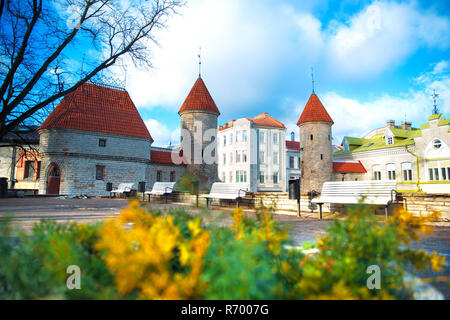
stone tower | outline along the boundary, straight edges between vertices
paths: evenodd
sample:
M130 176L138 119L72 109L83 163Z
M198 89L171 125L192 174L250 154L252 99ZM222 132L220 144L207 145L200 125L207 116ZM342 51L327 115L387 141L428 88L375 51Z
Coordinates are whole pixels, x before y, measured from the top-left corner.
M187 170L199 179L201 187L209 189L214 182L219 181L218 176L217 153L217 130L219 111L204 82L200 76L199 76L179 111L181 119L181 144L184 157L188 163Z
M334 123L319 99L313 91L301 115L297 124L300 130L301 164L301 193L305 194L313 190L320 192L322 188L323 183L327 181L332 181L332 172L333 168L332 153L332 126Z

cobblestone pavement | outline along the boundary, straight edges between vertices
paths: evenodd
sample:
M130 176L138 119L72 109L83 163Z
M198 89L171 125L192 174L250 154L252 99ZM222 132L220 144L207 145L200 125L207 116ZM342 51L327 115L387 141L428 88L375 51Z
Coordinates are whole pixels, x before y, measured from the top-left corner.
M116 217L123 208L127 206L128 201L119 199L62 199L42 197L17 199L16 198L0 199L0 221L10 214L14 219L13 224L23 230L30 230L34 224L42 219L50 219L60 222L66 222L93 223ZM329 220L320 221L314 218L300 218L284 215L276 215L275 217L288 232L295 245L307 241L314 241L317 237L325 234L327 226L333 221ZM450 223L435 227L435 232L431 235L426 236L413 246L417 248L422 248L430 252L434 251L446 256L448 263L443 272L439 274L428 272L422 272L417 276L434 278L438 276L450 276ZM152 202L151 206L157 210L163 210L187 207L193 215L202 215L207 223L217 223L221 225L229 225L232 221L230 215L231 209L215 209L209 213L204 210L177 203L163 204ZM450 299L449 283L441 282L433 285L444 293L446 299ZM254 216L252 209L243 211L249 216Z

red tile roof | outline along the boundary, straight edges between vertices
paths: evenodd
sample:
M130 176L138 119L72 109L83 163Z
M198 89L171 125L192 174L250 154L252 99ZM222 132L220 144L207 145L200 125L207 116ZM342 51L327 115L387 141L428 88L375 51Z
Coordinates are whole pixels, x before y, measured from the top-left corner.
M169 151L151 150L151 163L162 164L175 165L175 164L172 160L172 153L173 152ZM186 165L186 161L184 159L181 165ZM183 156L182 151L181 151L179 156Z
M126 91L118 90L88 83L86 83L73 92L66 95L51 114L47 118L38 130L55 128L70 129L98 132L146 138L153 140L139 113L129 95Z
M285 128L284 124L279 121L268 115L268 113L265 113L258 115L253 118L247 117L245 119L252 121L254 126L274 127L279 128ZM219 131L225 130L229 128L233 127L234 120L233 119L233 123L227 123L223 126L219 126Z
M300 142L294 141L286 140L286 148L289 150L293 150L300 151Z
M334 122L328 113L315 93L313 93L310 97L298 121L297 125L305 122L318 121L329 122L334 123Z
M285 128L284 124L280 122L272 117L267 114L269 113L263 113L263 114L256 116L252 119L253 118L247 118L252 121L253 121L253 125L256 126L276 127L281 128Z
M183 104L179 111L179 115L180 114L185 111L197 110L208 111L216 113L220 115L219 109L217 107L206 86L202 79L199 77L195 83Z
M333 162L333 172L336 173L367 173L366 169L364 167L360 161L356 162Z

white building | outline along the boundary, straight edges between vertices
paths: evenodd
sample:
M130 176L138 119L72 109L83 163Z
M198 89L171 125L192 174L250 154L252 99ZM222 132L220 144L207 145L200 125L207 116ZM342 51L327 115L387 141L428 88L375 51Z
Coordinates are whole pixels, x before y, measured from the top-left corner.
M260 191L274 192L281 191L286 191L287 180L286 179L286 163L285 126L280 122L269 116L267 112L251 118L243 118L236 120L232 120L224 125L219 127L218 134L218 170L221 181L229 183L248 183L250 192Z
M286 140L286 177L287 177L286 181L287 189L289 184L289 180L295 180L300 179L301 172L300 169L300 142L295 141L295 133L291 131L291 140Z

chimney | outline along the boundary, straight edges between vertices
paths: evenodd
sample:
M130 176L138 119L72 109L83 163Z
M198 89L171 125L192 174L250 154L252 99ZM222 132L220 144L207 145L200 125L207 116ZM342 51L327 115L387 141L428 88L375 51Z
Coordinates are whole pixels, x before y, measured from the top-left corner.
M233 127L235 120L230 120L229 123L229 127Z
M295 141L295 133L293 130L291 133L291 141Z
M411 122L402 122L402 129L407 130L411 130L412 124Z
M395 128L395 120L388 120L387 123L387 127L390 128Z

